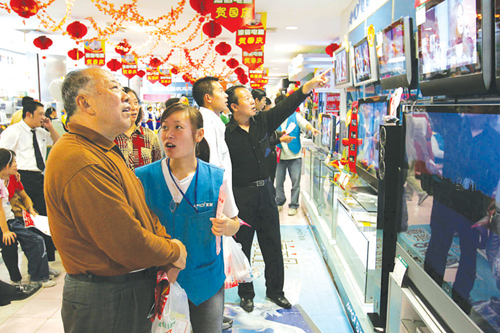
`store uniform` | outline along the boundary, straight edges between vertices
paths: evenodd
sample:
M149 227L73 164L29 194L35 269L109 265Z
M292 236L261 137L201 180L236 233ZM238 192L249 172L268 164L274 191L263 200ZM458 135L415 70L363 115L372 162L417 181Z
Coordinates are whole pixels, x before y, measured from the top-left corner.
M287 168L292 182L291 196L289 208L299 208L300 183L301 175L302 158L301 157L301 144L300 135L301 131L307 131L306 126L309 124L299 113L295 112L279 127L279 131L285 131L291 123L295 123L295 128L288 135L295 138L289 143L281 143L277 146L281 149L280 161L277 166L276 179L276 201L278 206L284 205L286 201L284 186Z
M46 198L51 231L66 272L63 295L62 316L66 332L102 332L105 326L116 332L151 332L151 322L146 317L154 301L154 289L156 285L156 268L176 262L180 255L180 247L170 241L170 237L146 203L143 188L133 171L128 168L119 149L114 143L90 128L70 122L69 132L60 138L52 150L47 167Z
M168 232L172 237L180 240L185 245L188 255L185 269L179 272L177 282L185 290L190 302L190 317L194 332L221 332L224 298L224 284L225 276L224 271L223 250L217 255L216 246L216 238L211 229L213 224L209 219L215 217L220 188L223 183L224 170L211 164L198 160L197 170L194 174L179 181L171 174L167 165L169 159L164 159L137 169L136 174L144 186L147 204L158 217ZM203 316L208 317L207 321L215 326L210 328L203 320ZM178 184L179 188L175 185L174 181ZM180 191L184 192L185 198Z
M47 216L46 204L44 196L44 170L40 170L37 165L33 143L33 136L31 127L23 121L10 126L0 135L0 148L4 148L12 150L16 153L16 158L19 172L26 192L33 202L34 207L39 214L43 216ZM38 127L34 129L39 147L44 163L47 155L47 146L54 144L50 133L41 127ZM54 244L50 236L45 235L40 232L39 234L44 238L49 262L55 260L55 249Z
M270 138L273 133L295 110L308 96L302 93L302 87L266 113L260 112L250 120L249 132L242 130L233 117L226 126L225 136L231 157L233 174L233 188L236 204L239 210L239 218L249 224L252 228L241 228L236 235L236 241L242 244L242 248L247 258L251 259L251 249L254 235L256 231L265 264L266 291L267 297L274 298L284 296L283 290L284 282L284 268L281 244L279 217L274 192L274 187L270 180L270 173L272 160ZM255 295L253 283L243 283L238 285L238 293L240 298L253 299Z

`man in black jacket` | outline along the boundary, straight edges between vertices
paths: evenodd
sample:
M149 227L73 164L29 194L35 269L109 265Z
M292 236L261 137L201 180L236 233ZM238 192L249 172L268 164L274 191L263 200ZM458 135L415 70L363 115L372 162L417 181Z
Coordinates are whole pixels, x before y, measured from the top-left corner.
M265 264L266 294L271 301L284 308L291 308L291 304L286 298L283 291L284 279L284 268L280 236L279 215L274 196L274 187L270 180L270 167L272 156L271 152L272 148L269 139L275 130L285 121L316 87L322 86L329 81L325 76L328 71L309 81L278 105L267 112L258 113L255 105L255 101L250 91L243 86L234 86L225 91L228 96L228 106L233 113L233 117L226 127L225 139L229 149L233 172L233 188L235 200L240 212L239 217L251 226L251 228L241 228L236 235L236 240L241 243L244 253L250 260L253 237L256 231ZM254 306L253 301L255 294L252 282L238 285L238 293L241 299L240 305L246 312L251 312Z

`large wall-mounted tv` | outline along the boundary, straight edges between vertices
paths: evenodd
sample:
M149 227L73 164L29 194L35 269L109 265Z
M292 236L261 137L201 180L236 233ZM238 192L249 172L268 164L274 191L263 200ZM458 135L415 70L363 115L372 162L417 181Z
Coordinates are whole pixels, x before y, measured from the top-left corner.
M342 47L334 52L334 63L335 73L334 77L335 81L334 84L336 88L344 88L352 86L349 53L348 48Z
M352 50L354 57L354 85L357 86L364 85L378 81L378 63L375 45L370 46L367 37L364 37L361 41L354 45Z
M446 105L416 106L405 112L406 181L404 185L401 227L398 242L411 256L416 263L440 286L455 304L484 332L500 332L500 311L498 307L500 296L500 169L500 105ZM450 310L453 305L435 303L436 311L441 314ZM426 299L435 296L421 287L425 281L418 281L420 291ZM473 332L464 327L463 332Z
M357 136L362 142L358 144L356 162L356 170L359 176L365 180L370 185L377 190L378 182L377 174L379 167L379 153L380 125L383 124L383 118L388 112L388 102L386 96L377 96L379 97L369 98L358 100L358 129Z
M425 19L418 27L419 69L420 88L424 96L448 95L449 96L474 95L487 93L491 85L493 72L493 23L492 0L431 0L425 4Z
M393 89L401 87L406 88L415 86L417 79L417 64L415 56L415 45L413 35L413 29L412 18L408 17L403 17L382 30L382 40L380 45L381 49L381 56L379 59L379 73L382 89Z

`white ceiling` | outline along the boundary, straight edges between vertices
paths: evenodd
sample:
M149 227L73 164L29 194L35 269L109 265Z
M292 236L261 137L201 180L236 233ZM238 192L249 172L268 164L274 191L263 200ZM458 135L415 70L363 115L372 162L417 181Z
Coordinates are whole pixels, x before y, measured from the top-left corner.
M276 32L268 31L264 53L264 67L270 68L270 77L280 77L287 76L289 63L294 56L303 53L323 53L326 46L339 39L340 29L340 16L351 0L255 0L256 12L267 12L267 28ZM23 19L13 12L9 14L4 10L0 10L0 48L22 52L37 52L41 54L65 54L77 44L67 36L62 36L62 31L46 34L55 43L47 50L41 51L33 46L33 39L40 36L39 32L22 33L14 29L41 29L39 20L34 16L28 19ZM63 26L64 31L67 25L77 20L89 27L89 32L85 38L95 37L96 33L87 17L92 17L102 29L108 22L112 22L111 18L99 12L91 0L75 0L70 17ZM106 45L106 58L118 57L112 46L126 38L135 50L148 42L149 35L145 32L136 32L133 28L139 28L135 23L123 22L124 32L119 32L109 38L110 43ZM148 19L155 18L170 12L171 8L177 8L180 2L169 0L137 0L139 14ZM218 58L214 71L222 71L224 65L221 59L228 59L231 55L241 62L241 48L234 46L235 35L223 28L223 33L216 38L215 46L219 41L224 41L232 45L232 52L227 56ZM46 11L58 24L66 12L66 1L56 0ZM196 13L186 0L184 10L176 24L174 29L182 29ZM163 42L154 51L154 56L166 56L172 47ZM208 37L199 35L186 47L191 48L196 46ZM208 51L205 47L192 54L192 58L200 57ZM130 1L116 0L108 0L117 8ZM172 37L177 43L181 43L188 37L184 34ZM147 54L151 47L150 43L136 52L139 54ZM169 63L175 64L181 61L177 50ZM215 52L211 52L208 56L209 61L214 58ZM296 26L298 30L286 30L290 26ZM186 33L191 34L195 29L188 29Z

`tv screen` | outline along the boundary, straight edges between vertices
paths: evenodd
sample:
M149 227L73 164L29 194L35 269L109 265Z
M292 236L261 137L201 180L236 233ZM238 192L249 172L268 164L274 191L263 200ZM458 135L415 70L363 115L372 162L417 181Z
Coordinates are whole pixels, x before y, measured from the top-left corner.
M378 76L376 51L374 46L370 46L366 37L353 46L354 59L355 77L355 85L362 85L378 81Z
M387 107L388 103L386 97L378 97L380 98L362 99L358 101L358 139L361 139L361 143L359 143L357 148L356 167L359 175L372 186L376 188L378 183L377 174L379 166L379 137L380 125L383 124L383 117L387 115L388 109Z
M491 0L436 0L425 3L425 18L418 28L419 67L422 95L456 95L484 93L488 91L491 81L491 73L492 67L491 50L492 38L490 24L493 16L490 8Z
M330 114L322 114L321 127L321 146L325 148L329 152L335 151L336 135L336 117Z
M494 33L495 35L495 65L496 86L498 91L500 92L500 1L496 0L495 3L495 23L494 21L495 29Z
M399 243L423 269L484 332L500 332L500 311L498 307L500 296L500 167L500 107L496 105L437 105L431 106L420 106L405 114L405 147L406 163L401 224L401 232L398 237Z
M380 81L383 89L389 89L401 87L411 87L416 81L416 68L414 63L415 55L413 39L413 30L412 19L409 17L403 17L391 24L382 31L382 40L380 45L381 49L381 56L379 59L379 65Z
M335 88L341 88L351 86L350 74L349 57L348 51L345 47L341 47L334 53L335 69L335 76L334 74L335 82Z

